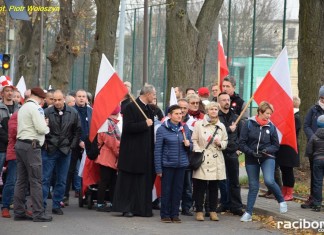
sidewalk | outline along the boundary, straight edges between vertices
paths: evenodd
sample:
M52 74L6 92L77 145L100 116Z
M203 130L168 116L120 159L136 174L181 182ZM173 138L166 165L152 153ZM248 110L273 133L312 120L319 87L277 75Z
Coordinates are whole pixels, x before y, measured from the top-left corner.
M287 202L288 206L288 212L284 214L279 214L279 205L275 199L269 199L261 197L257 197L257 199L254 208L254 212L258 214L272 216L277 220L298 221L301 219L305 219L308 221L324 221L324 207L321 212L315 212L310 209L302 209L299 203L292 201ZM242 201L244 205L246 205L248 192L248 189L242 187L241 191Z

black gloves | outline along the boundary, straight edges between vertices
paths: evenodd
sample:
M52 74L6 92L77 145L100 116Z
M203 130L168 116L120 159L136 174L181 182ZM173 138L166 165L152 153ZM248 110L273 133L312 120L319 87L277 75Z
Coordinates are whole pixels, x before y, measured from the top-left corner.
M260 158L263 157L263 154L255 152L254 153L253 151L252 156L256 158Z

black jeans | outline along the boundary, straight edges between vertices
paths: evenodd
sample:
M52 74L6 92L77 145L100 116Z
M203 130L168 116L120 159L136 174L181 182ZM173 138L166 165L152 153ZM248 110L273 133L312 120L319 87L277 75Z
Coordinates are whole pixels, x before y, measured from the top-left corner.
M294 174L293 167L280 166L281 172L282 174L282 178L283 186L289 187L293 188L295 183L295 179Z
M114 192L117 176L117 171L114 169L106 166L100 165L100 179L98 187L98 204L104 204L105 198L105 193L107 188L109 188L109 199L111 203L113 200Z
M192 196L192 170L188 169L186 169L185 172L183 189L182 194L182 200L181 205L182 211L189 211L192 206L193 201Z
M194 188L195 201L196 209L197 212L202 212L203 210L205 192L208 188L209 202L209 211L211 212L215 212L217 207L218 189L218 180L209 180L211 181L205 180L195 179Z
M241 189L239 181L239 164L238 157L236 153L233 153L230 157L226 157L225 160L226 172L227 178L226 180L222 180L219 182L219 186L221 193L221 202L223 207L227 209L230 209L231 211L242 210L243 206L241 196Z
M78 146L77 148L72 150L71 157L71 159L68 173L67 178L66 184L65 197L69 198L69 193L76 169L76 167L78 159L80 159L81 162L82 156L82 154L84 150Z

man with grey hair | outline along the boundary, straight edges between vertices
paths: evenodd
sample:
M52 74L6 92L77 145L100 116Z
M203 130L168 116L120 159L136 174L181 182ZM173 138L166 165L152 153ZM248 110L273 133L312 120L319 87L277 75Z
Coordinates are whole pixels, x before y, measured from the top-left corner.
M113 211L122 212L124 217L132 217L135 215L148 217L152 216L152 187L155 179L154 166L154 127L153 122L154 118L153 113L148 104L152 103L156 95L156 91L153 85L145 85L141 90L140 96L136 99L136 103L132 102L126 106L123 115L123 133L121 137L118 165L119 172L118 173L114 196ZM146 118L140 110L140 109L145 113Z

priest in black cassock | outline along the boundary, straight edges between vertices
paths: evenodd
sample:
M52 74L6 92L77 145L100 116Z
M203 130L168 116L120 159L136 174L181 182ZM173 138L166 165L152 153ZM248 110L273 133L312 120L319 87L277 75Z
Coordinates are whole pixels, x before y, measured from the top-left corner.
M154 86L150 85L145 85L142 89L140 95L136 100L136 102L146 115L147 120L133 101L126 106L123 115L123 129L120 145L120 150L118 162L118 173L113 202L113 211L122 212L124 217L141 216L149 217L153 215L152 210L152 189L155 178L154 165L154 124L153 126L154 118L153 113L148 104L153 102L153 100L156 96L156 92Z

